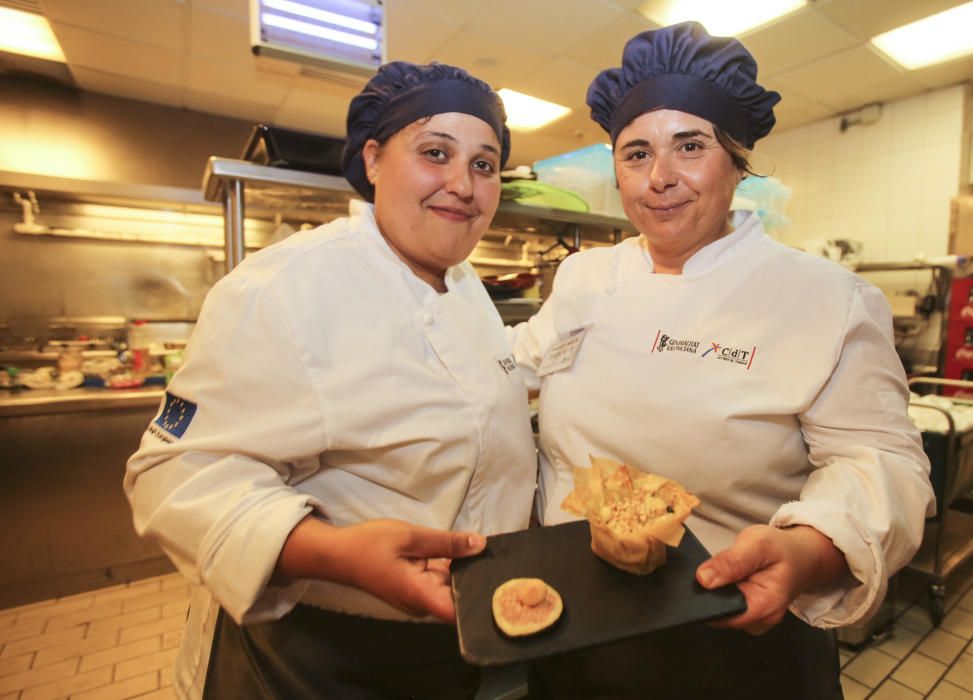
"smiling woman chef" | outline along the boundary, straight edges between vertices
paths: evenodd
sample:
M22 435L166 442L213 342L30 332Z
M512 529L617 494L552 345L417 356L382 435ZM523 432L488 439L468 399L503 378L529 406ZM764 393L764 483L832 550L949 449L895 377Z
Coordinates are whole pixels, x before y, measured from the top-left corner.
M215 286L207 298L183 365L169 386L164 406L129 463L125 483L139 533L157 540L185 576L204 585L194 598L174 680L179 695L213 698L298 698L473 697L479 672L461 661L453 625L404 622L412 616L454 619L446 559L480 552L484 535L526 527L537 469L523 381L509 361L511 350L498 315L467 258L489 224L499 203L499 172L510 150L502 103L487 85L452 66L397 63L385 64L349 106L345 175L369 204L352 201L349 217L287 239L250 257Z
M881 292L839 265L795 251L764 236L759 218L729 212L734 190L748 169L749 148L772 129L778 95L756 84L756 62L738 40L710 37L699 24L690 22L640 34L626 44L621 67L602 72L588 89L592 118L611 134L617 180L625 212L642 235L612 247L571 255L559 268L552 295L537 316L517 328L517 358L522 368L538 370L548 346L574 329L587 328L569 367L543 377L540 405L542 513L546 525L570 518L559 506L573 488L572 465L587 465L589 452L676 480L702 500L687 525L715 556L697 569L698 582L709 588L736 582L746 597L748 611L714 629L703 625L540 662L531 671L531 697L819 700L841 698L837 649L831 627L853 623L878 607L890 575L910 560L921 538L924 518L934 507L926 457L906 411L908 390L893 344L890 310Z

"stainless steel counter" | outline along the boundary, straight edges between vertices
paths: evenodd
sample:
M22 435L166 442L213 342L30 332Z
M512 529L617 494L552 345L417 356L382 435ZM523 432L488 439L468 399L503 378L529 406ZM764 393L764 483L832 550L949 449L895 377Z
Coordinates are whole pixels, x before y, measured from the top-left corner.
M130 389L78 388L63 391L28 389L15 391L7 390L0 390L0 417L38 415L87 411L97 411L126 408L131 409L152 407L157 409L165 390L157 386Z
M0 609L113 584L171 570L171 565L156 545L137 536L132 525L132 514L122 488L126 460L138 447L142 434L158 410L163 391L160 387L125 390L97 389L0 391L0 549L4 554L4 565L0 569Z

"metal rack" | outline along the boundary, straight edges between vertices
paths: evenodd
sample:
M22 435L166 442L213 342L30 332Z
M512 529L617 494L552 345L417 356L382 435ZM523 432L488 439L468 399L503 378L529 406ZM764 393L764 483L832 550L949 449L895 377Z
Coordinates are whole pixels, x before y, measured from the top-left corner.
M208 160L203 179L203 195L206 200L222 203L225 222L225 264L227 272L240 263L245 255L243 222L247 208L255 208L322 221L333 219L347 214L349 200L358 196L344 179L333 176L259 165L244 161L217 157ZM503 200L489 230L499 234L514 232L523 235L549 236L570 241L576 249L584 242L614 243L636 231L628 220L592 214L523 205Z
M921 404L912 405L941 413L945 418L948 428L945 433L927 432L922 433L923 446L931 464L931 480L936 495L937 513L927 520L922 545L908 568L931 579L929 591L929 613L933 624L939 626L944 614L945 583L949 575L973 555L973 515L955 507L973 487L973 430L959 431L949 412L938 407ZM973 382L927 377L920 377L909 380L910 387L920 384L973 388ZM955 403L973 405L972 401L950 398Z
M948 323L949 296L954 273L950 267L917 261L909 262L873 262L860 264L855 269L855 273L914 272L929 272L932 277L931 305L926 311L928 320L932 320L935 314L939 313L939 349L934 359L934 363L913 367L910 373L914 375L935 375L943 372L945 359L945 345ZM908 355L908 350L896 343L901 355ZM896 318L897 323L904 319Z

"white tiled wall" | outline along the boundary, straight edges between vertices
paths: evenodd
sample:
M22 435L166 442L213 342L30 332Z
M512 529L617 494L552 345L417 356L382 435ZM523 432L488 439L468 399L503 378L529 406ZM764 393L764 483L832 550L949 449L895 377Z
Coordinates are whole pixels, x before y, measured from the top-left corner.
M880 119L874 124L853 126L842 133L839 128L840 118L832 118L775 134L758 143L753 163L759 173L774 175L794 191L787 210L792 224L778 235L783 242L798 246L811 239L848 238L862 241L866 261L911 260L918 255L935 256L947 254L950 199L960 191L964 141L964 118L968 87L960 85L885 104Z

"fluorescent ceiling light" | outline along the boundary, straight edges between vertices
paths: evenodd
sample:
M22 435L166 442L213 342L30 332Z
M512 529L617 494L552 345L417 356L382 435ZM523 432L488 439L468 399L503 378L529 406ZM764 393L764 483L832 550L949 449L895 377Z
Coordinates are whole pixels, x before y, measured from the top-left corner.
M0 51L30 56L53 61L66 62L63 52L46 18L41 15L8 8L0 6Z
M894 61L910 71L973 54L973 1L967 3L911 23L872 38L869 42Z
M334 41L348 45L371 50L377 49L378 44L377 40L306 22L268 13L262 13L261 20L265 27L274 27L330 41Z
M547 125L569 114L571 109L563 106L512 90L505 88L497 91L503 102L507 116L507 125L510 129L522 132L530 132Z
M321 66L330 71L364 77L373 75L386 57L383 0L251 0L251 46L256 54Z
M372 22L358 19L337 13L313 7L291 0L263 0L262 5L266 8L277 10L287 13L369 34L376 34L379 26Z
M648 0L639 7L639 12L648 19L662 26L666 26L689 20L699 21L713 36L735 36L756 28L797 10L807 5L807 0L748 0L744 2L730 2L726 0Z

